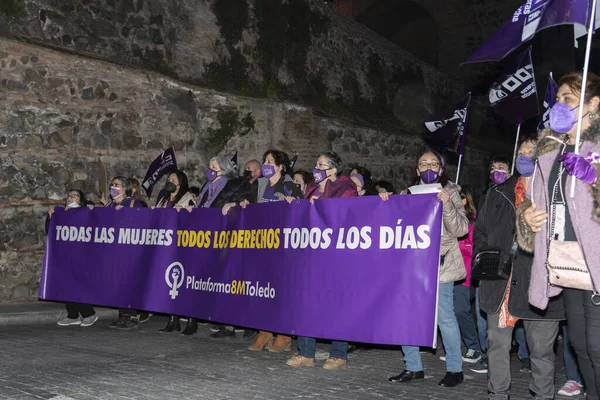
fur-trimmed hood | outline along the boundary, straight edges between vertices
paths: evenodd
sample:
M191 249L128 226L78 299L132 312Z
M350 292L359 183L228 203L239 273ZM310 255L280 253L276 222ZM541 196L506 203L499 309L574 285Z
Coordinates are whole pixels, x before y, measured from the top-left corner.
M554 150L556 150L560 142L564 142L567 138L566 134L559 133L549 128L543 130L539 135L534 154L535 158L548 153ZM600 146L600 118L598 118L593 121L588 129L582 132L581 137L582 141L588 141Z

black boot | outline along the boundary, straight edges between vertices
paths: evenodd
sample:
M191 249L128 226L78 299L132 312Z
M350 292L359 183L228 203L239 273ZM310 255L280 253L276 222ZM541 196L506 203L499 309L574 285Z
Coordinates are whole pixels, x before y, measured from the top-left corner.
M196 320L193 318L189 318L187 324L185 328L181 334L187 336L196 334L198 329Z
M179 317L174 315L170 315L168 322L165 328L159 330L159 332L169 333L175 330L176 331L180 331L181 329L179 318Z

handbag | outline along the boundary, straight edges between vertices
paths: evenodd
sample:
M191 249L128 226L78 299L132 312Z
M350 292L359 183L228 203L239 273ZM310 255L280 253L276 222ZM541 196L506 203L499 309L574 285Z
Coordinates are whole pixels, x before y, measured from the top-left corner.
M548 275L550 284L557 286L593 291L594 289L590 274L586 264L584 256L578 242L576 241L566 241L550 240L546 265L548 270Z
M506 280L510 277L512 266L512 262L517 250L517 243L514 239L511 250L508 254L502 249L495 247L487 247L481 248L477 255L475 256L471 273L471 279L478 280Z

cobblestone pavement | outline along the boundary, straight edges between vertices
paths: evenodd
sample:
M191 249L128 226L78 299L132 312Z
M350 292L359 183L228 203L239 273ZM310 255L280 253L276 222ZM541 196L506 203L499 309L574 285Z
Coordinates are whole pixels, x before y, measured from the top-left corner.
M155 316L138 330L132 331L111 330L106 325L111 321L101 320L92 327L60 327L56 325L29 325L0 327L0 399L52 399L56 400L85 399L305 399L486 399L486 375L478 375L465 368L465 383L454 388L441 388L437 384L444 374L444 362L434 355L423 355L426 380L402 384L389 384L387 378L400 372L403 365L399 349L359 349L349 355L348 369L329 372L321 368L323 361L318 361L317 367L298 370L284 365L291 353L276 354L267 352L254 353L245 349L250 343L240 338L216 341L210 339L208 326L201 326L197 335L187 338L176 333L160 334L157 330L165 325L166 318ZM519 360L513 355L513 380L512 399L528 399L528 374L519 373ZM560 356L556 382L558 388L565 380ZM319 346L319 352L328 351L328 346L323 344Z

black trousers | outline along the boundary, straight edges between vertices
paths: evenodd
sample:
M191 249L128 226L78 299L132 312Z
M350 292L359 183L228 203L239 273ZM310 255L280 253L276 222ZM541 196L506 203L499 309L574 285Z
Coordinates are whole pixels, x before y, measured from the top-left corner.
M95 311L92 305L80 303L74 303L70 302L65 304L68 314L68 318L74 319L79 318L80 314L84 319L95 314Z
M586 399L591 400L598 400L600 391L600 307L593 304L591 300L592 292L581 290L564 288L563 295L567 322L568 338L576 354L581 374L586 390Z

